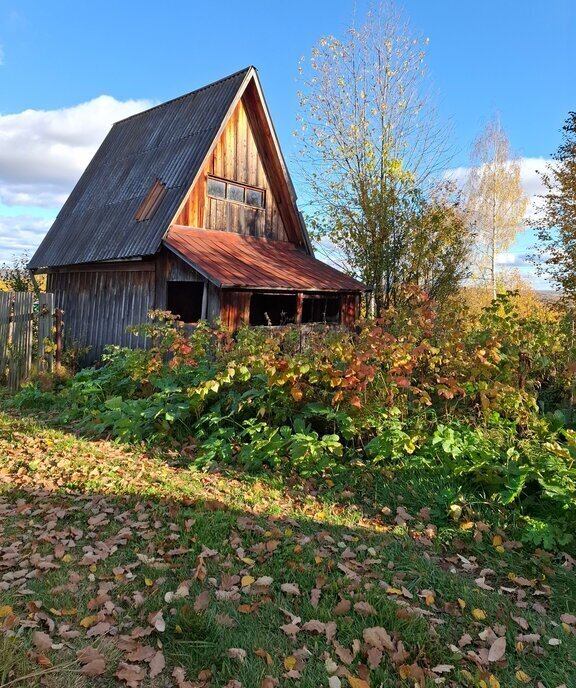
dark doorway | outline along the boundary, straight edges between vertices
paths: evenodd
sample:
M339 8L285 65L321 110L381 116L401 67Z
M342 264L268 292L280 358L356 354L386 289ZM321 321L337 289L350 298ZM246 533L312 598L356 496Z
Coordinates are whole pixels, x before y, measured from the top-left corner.
M296 319L297 298L295 294L266 294L255 292L251 295L250 308L250 325L282 325L294 323Z
M194 323L199 321L202 316L202 305L204 289L204 283L200 282L176 281L169 281L167 284L167 309L174 314L179 315L182 322L187 323Z
M302 323L325 323L338 324L340 321L340 310L341 306L340 297L336 295L305 295L303 299L302 310Z

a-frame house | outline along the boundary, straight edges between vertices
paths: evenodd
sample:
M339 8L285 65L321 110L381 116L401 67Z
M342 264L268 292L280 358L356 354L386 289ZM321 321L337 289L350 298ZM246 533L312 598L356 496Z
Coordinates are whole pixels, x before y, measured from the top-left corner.
M244 323L253 325L318 322L351 324L357 316L363 285L315 258L255 69L250 67L205 87L116 123L94 156L29 264L30 270L47 273L47 290L54 293L57 306L65 311L66 339L81 346L90 346L94 358L106 344L138 346L138 339L126 328L146 321L150 309L170 310L191 324L201 319L219 320L234 330Z

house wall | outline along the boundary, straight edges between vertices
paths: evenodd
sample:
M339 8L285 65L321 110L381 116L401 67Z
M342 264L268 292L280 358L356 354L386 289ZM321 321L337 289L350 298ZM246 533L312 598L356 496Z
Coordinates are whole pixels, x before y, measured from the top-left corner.
M281 240L287 240L287 234L278 208L278 204L264 169L243 101L240 100L216 145L209 161L202 171L198 180L184 206L175 220L175 224L200 228L213 229ZM256 209L228 201L209 197L206 192L208 174L221 178L264 189L266 197L265 209Z
M145 340L127 331L128 327L146 322L148 311L154 307L155 277L154 263L137 261L132 263L85 266L50 271L47 276L47 291L54 293L56 307L64 310L64 346L91 346L84 362L92 362L98 358L107 344L114 344L134 348L146 346Z

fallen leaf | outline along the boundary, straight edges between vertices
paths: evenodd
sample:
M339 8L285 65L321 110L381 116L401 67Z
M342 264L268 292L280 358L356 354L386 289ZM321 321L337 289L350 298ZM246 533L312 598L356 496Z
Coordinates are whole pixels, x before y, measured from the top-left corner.
M195 599L193 607L195 612L198 613L207 609L209 605L210 601L210 591L207 590L200 593Z
M515 674L516 678L520 681L525 684L529 683L531 681L531 677L521 670L517 670Z
M265 650L261 648L256 648L258 649L254 650L254 654L259 657L263 658L268 666L272 666L273 664L273 660L270 654Z
M363 637L366 643L381 650L394 650L394 644L391 637L383 627L373 627L363 629Z
M161 609L160 611L151 613L148 616L148 623L152 626L159 632L164 632L166 627Z
M432 668L432 672L437 673L448 673L454 669L454 665L442 664L436 666Z
M44 632L40 631L34 631L32 634L32 641L34 645L40 652L44 652L52 648L52 640L50 636Z
M339 603L333 608L332 613L338 616L346 614L350 611L351 607L351 602L347 599L341 599Z
M102 621L96 624L90 628L86 633L87 637L94 637L106 635L112 627L110 623Z
M488 662L496 662L501 660L504 656L506 652L506 637L498 637L492 644L489 651L488 656Z
M376 614L376 609L369 603L365 601L360 601L354 604L354 610L361 615L365 616L372 615Z
M139 683L145 678L146 674L145 668L138 665L129 664L125 662L121 662L115 676L121 680L125 681L130 688L137 688Z
M474 619L478 620L478 621L486 619L486 614L483 610L478 608L474 608L472 611L472 615Z
M382 650L376 647L371 647L367 653L367 662L370 669L375 669L380 665L383 655Z
M232 659L237 660L244 664L247 654L245 649L239 648L229 648L227 651L227 656Z
M301 593L298 585L290 583L285 583L281 585L281 591L287 594L292 595L299 596Z
M166 665L165 659L163 654L161 651L157 651L151 659L149 663L150 673L150 678L153 678L160 674L164 669Z
M350 676L349 678L348 676L348 681L351 687L352 688L370 688L370 684L366 681L362 679L355 677Z

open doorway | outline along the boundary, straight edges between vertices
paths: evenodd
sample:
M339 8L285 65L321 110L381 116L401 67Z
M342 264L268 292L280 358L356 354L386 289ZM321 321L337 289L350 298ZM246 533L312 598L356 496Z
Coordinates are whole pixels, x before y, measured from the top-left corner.
M202 308L204 289L204 282L178 281L167 281L167 309L175 315L179 315L182 322L187 323L197 323L202 317Z

